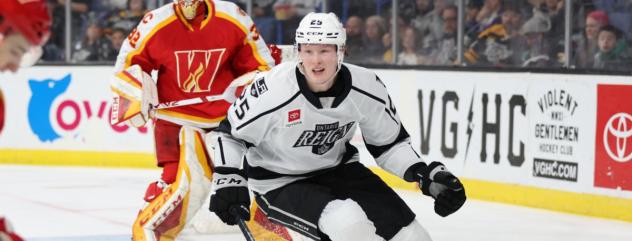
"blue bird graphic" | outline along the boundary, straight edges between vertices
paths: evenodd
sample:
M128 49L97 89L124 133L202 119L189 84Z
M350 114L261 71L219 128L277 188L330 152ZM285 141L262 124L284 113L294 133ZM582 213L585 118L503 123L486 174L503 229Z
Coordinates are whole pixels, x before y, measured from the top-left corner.
M50 79L40 80L29 80L29 84L32 94L31 98L28 104L28 118L30 126L35 135L37 135L40 141L45 142L49 141L51 142L61 137L53 128L51 124L51 120L50 116L52 104L56 98L66 91L71 81L71 75L69 74L59 80Z

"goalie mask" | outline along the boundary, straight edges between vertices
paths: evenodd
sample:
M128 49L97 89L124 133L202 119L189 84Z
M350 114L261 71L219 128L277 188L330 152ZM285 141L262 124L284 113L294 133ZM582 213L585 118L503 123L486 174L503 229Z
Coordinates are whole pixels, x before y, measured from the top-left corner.
M333 13L313 13L313 12L306 15L301 21L298 28L296 29L295 42L295 47L297 51L301 44L332 44L337 46L337 66L339 70L344 58L344 48L346 41L346 31L336 15Z
M179 7L181 9L184 16L187 20L191 20L195 18L197 16L197 12L198 8L200 5L205 0L174 0L174 1Z

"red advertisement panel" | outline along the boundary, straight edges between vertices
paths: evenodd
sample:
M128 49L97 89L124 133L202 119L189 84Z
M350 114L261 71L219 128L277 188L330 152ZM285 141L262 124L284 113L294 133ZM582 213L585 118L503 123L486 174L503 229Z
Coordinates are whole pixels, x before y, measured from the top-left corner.
M595 159L595 178L594 182L596 187L600 187L627 190L632 190L632 85L598 85L597 108Z

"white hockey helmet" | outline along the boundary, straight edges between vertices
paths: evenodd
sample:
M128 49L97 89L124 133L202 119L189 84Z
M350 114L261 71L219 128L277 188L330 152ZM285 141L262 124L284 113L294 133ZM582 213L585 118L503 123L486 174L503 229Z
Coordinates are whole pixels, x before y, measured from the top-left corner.
M346 31L336 15L333 13L316 13L312 12L304 16L296 30L295 41L295 47L298 52L299 44L332 44L337 46L338 68L339 70L344 57L344 48L346 41Z

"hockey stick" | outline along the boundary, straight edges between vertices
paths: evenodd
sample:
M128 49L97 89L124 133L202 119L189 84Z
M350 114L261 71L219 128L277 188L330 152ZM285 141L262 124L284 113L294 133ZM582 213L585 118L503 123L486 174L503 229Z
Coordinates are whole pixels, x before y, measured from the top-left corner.
M250 83L254 78L258 71L253 71L240 76L232 81L222 94L216 95L212 95L187 99L160 103L156 105L152 106L152 109L164 109L177 107L182 106L198 104L206 102L210 102L220 100L225 100L230 103L234 102L234 101L239 93L235 93L238 88L246 85Z
M255 241L255 240L251 232L248 227L247 227L245 222L239 214L239 212L238 208L242 208L247 209L247 208L242 206L236 207L238 206L233 206L229 209L229 213L237 220L237 223L240 229L246 240L247 241Z

